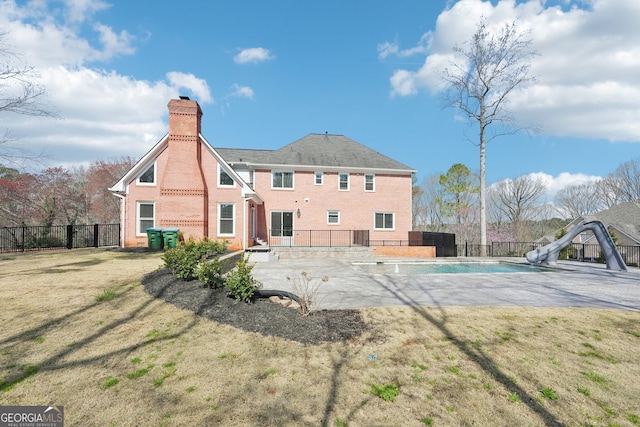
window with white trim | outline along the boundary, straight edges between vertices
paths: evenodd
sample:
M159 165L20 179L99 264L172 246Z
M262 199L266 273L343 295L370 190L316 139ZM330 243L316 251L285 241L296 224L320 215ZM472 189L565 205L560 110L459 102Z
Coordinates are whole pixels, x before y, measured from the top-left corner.
M348 173L340 173L339 176L339 190L342 191L348 191L349 189L349 179L350 177Z
M334 210L332 211L327 211L327 224L332 225L339 225L340 223L340 211Z
M149 185L155 184L156 180L155 173L155 163L154 163L139 176L137 180L138 184Z
M364 190L368 192L372 192L375 191L375 175L371 174L365 174L364 177Z
M147 229L155 226L155 202L142 202L138 201L137 204L137 228L136 233L139 235L145 234Z
M277 189L294 189L293 180L294 176L293 172L273 171L272 174L272 188Z
M320 171L321 172L315 172L315 182L314 180L315 185L323 185L323 181L324 173Z
M219 163L218 166L218 186L221 187L235 187L235 182L231 177Z
M231 203L218 203L218 236L231 236L235 235L235 205Z
M388 212L376 212L374 222L374 229L379 230L394 230L394 213Z

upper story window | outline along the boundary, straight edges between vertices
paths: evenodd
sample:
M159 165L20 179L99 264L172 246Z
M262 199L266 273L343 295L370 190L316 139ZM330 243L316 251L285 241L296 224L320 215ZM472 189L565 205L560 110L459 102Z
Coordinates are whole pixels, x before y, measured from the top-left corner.
M349 179L350 177L348 173L340 173L339 176L339 190L344 191L348 191L349 189Z
M139 176L138 181L139 184L155 184L156 181L155 176L155 163L154 163L141 175Z
M276 189L280 188L281 189L293 189L294 186L293 181L294 174L291 172L274 171L272 174L272 188Z
M227 172L218 163L218 186L221 187L231 187L235 186L235 182Z
M375 191L375 175L371 174L365 174L364 177L364 190L367 191L371 192Z
M323 181L324 173L320 171L321 172L315 172L315 182L314 180L315 185L322 185L323 183Z

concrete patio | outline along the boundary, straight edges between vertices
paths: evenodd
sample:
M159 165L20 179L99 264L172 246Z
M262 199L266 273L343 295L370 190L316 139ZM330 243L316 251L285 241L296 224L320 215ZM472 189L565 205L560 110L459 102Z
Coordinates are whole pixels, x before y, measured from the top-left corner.
M640 269L631 267L625 272L616 272L608 270L601 264L560 261L557 267L544 272L506 273L482 273L410 275L398 273L384 274L367 274L352 264L356 259L345 260L328 258L316 259L285 259L266 262L256 262L252 275L263 284L263 289L275 289L295 292L293 281L286 278L299 279L303 270L314 278L312 283L319 283L317 303L321 309L340 309L395 306L511 306L534 307L576 307L627 310L640 310ZM381 257L363 259L362 262L425 262L424 259L396 259ZM524 259L506 258L500 261L525 264ZM454 261L495 261L499 259L458 259ZM443 262L447 259L437 258L429 262ZM321 278L326 275L330 278L322 283Z

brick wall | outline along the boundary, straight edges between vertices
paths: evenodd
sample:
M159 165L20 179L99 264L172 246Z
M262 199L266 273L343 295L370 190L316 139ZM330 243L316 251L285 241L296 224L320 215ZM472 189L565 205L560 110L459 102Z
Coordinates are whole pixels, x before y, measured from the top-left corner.
M294 189L271 189L271 170L257 170L254 179L256 192L265 200L264 206L266 222L260 232L265 234L270 224L270 211L300 211L300 217L294 214L294 228L301 230L354 229L370 229L370 240L407 240L407 232L411 230L411 176L375 175L375 191L371 192L364 191L364 173L350 173L350 191L339 191L338 186L338 172L325 172L322 185L316 185L313 171L295 171L294 176ZM395 230L374 230L374 212L393 212L395 216ZM327 224L327 210L336 210L340 212L340 225Z

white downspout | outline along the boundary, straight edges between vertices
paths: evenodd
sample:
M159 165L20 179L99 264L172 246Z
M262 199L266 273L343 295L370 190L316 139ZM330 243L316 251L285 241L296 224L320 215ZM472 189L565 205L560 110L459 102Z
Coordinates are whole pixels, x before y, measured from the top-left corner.
M243 200L243 250L247 250L248 239L247 218L247 203L249 199L245 197Z
M116 193L112 193L117 197L121 199L120 216L120 238L121 242L120 247L125 248L126 224L126 216L125 218L126 210L126 199L123 195Z

